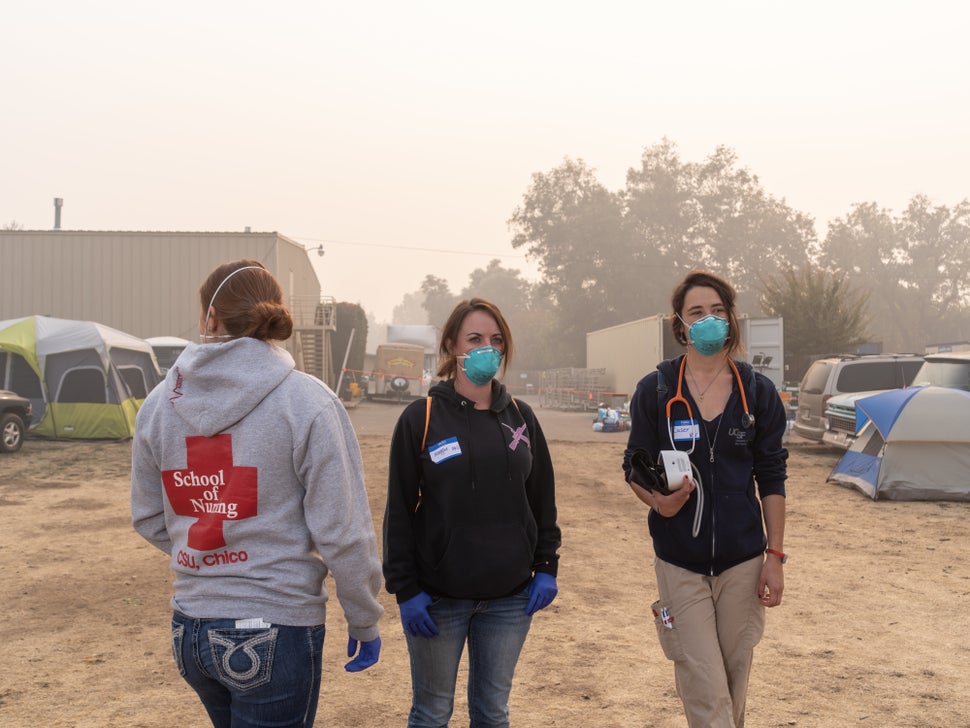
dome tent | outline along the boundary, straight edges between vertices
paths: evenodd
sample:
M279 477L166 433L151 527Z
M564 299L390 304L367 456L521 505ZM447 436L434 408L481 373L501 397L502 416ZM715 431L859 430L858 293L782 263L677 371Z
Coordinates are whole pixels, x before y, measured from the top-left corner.
M183 350L191 343L189 340L179 337L169 336L160 336L156 337L149 337L144 340L152 347L158 365L163 376L174 363Z
M856 429L860 434L830 474L828 481L854 487L874 499L970 501L970 392L938 386L926 386L894 390L859 399L856 403Z
M31 399L34 413L31 431L35 434L58 438L87 439L125 438L132 436L136 413L150 390L160 381L159 370L150 345L139 338L94 322L32 316L0 322L0 381L5 387Z

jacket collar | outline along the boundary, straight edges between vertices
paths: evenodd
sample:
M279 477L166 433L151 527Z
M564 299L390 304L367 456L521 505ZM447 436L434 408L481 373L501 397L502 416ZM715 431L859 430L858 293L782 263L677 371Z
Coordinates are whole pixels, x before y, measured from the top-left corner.
M458 405L462 402L472 402L455 390L453 379L441 381L432 386L428 395L441 397ZM504 384L492 379L492 394L490 412L500 412L510 406L512 398Z

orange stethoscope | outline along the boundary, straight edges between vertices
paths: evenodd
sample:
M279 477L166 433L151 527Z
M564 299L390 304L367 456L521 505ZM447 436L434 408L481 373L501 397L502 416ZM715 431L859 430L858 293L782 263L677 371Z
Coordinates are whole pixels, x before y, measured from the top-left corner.
M674 403L679 402L685 406L690 421L691 445L687 453L691 454L698 438L695 427L692 409L689 402L683 395L682 388L685 374L687 358L685 354L682 360L678 377L676 393L666 404L666 413L668 433L672 447L677 447L675 442L671 425L671 408ZM733 360L727 356L727 361L733 372L738 385L744 411L740 421L745 430L755 425L755 417L750 413L743 384L738 370Z

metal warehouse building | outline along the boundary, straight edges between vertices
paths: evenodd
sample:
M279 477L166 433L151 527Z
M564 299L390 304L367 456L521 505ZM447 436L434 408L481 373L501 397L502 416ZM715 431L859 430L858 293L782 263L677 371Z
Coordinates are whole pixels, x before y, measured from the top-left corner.
M294 336L284 344L297 361L297 367L334 385L330 335L335 327L335 301L321 295L320 284L304 246L275 232L194 232L34 231L4 230L0 232L0 321L35 315L97 322L141 338L170 335L197 341L200 310L198 290L205 277L219 264L244 257L260 261L278 278L295 321Z

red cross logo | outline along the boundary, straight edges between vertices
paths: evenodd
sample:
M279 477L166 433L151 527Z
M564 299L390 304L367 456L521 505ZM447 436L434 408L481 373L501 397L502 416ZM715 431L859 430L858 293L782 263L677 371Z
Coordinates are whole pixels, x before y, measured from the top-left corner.
M257 514L257 471L255 467L233 465L231 435L217 435L213 437L186 437L187 468L162 471L162 478L167 497L176 514L199 519L190 527L188 534L188 546L201 552L225 547L223 523L252 517Z

